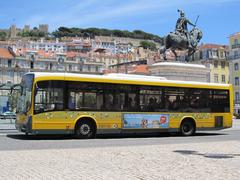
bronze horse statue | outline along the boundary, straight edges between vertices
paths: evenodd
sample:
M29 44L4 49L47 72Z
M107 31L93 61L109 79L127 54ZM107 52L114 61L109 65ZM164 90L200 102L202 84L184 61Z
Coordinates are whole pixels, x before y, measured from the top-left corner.
M177 54L175 50L187 50L187 57L186 61L189 61L189 57L192 55L193 55L197 48L197 46L202 37L202 33L199 29L194 27L189 33L189 40L188 42L187 35L180 33L176 31L174 32L170 32L164 39L164 45L160 50L161 53L163 54L164 60L167 60L166 55L166 50L170 50L174 53L175 57L175 60L177 60ZM190 41L190 45L189 43Z

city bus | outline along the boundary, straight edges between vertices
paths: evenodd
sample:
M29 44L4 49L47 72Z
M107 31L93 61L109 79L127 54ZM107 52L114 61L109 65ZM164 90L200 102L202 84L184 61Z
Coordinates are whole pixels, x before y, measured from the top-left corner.
M118 74L99 75L64 73L56 73L30 72L23 76L21 84L21 95L19 98L17 108L16 128L21 132L28 134L72 134L78 138L93 138L96 134L115 133L131 133L172 132L180 133L184 136L188 136L192 135L199 130L218 130L231 127L233 114L233 92L232 85L228 84L222 84L198 82L168 80L164 78L153 76Z

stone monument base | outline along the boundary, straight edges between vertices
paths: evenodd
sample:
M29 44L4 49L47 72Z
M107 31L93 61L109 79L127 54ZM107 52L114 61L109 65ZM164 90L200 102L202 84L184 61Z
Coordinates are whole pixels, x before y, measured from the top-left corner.
M151 75L164 77L168 79L169 80L174 80L189 81L208 82L209 82L210 78L210 69L203 65L197 64L193 64L178 62L158 62L160 63L151 64L153 65L149 66L149 70Z

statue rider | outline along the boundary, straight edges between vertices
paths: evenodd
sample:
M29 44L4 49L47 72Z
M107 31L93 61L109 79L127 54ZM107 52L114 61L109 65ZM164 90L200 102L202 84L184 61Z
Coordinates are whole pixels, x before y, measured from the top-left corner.
M178 10L179 13L180 11L180 16L177 21L176 24L175 31L180 33L181 35L185 35L187 38L188 43L188 47L191 48L191 46L189 34L187 26L189 24L195 27L195 25L188 20L185 16L185 14L182 10Z

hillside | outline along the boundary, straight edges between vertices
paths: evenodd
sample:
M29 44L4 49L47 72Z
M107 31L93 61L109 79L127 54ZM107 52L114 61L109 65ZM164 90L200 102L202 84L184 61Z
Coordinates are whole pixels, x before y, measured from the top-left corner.
M96 36L107 36L124 37L138 39L152 40L158 43L162 44L163 40L160 36L149 33L139 30L135 30L131 32L127 30L112 30L108 29L92 28L88 28L84 29L80 28L75 28L59 27L58 30L54 31L52 34L53 36L58 38L65 37L77 37L75 36L82 37L89 37L93 38Z

